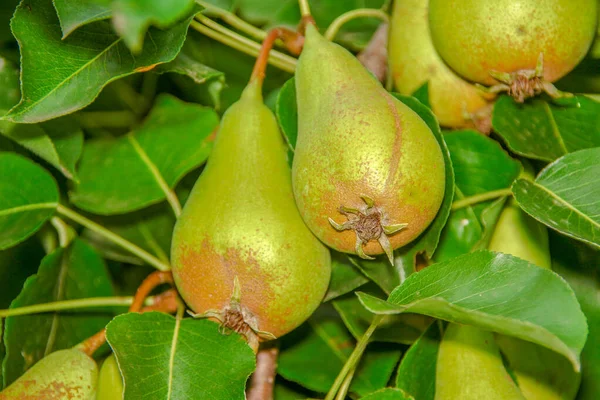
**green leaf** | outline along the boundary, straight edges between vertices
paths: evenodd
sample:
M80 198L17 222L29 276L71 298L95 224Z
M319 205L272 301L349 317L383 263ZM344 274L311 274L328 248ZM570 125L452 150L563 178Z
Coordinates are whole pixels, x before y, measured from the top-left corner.
M130 214L108 217L92 218L104 227L147 251L168 264L169 256L172 234L175 222L175 218L172 211L165 203ZM143 265L142 261L96 232L87 229L83 231L82 236L100 252L105 258L113 260L132 264Z
M369 281L356 267L351 261L347 254L340 253L332 250L331 252L332 258L332 271L329 286L323 302L326 302L350 292Z
M577 106L565 106L557 105L539 98L530 100L524 104L517 104L511 97L503 96L495 103L492 124L494 129L504 140L510 149L520 155L541 160L552 161L568 153L582 149L600 146L600 103L580 95L575 98Z
M71 117L67 116L62 118L45 122L38 124L16 124L8 121L0 120L0 134L9 138L38 156L59 170L63 175L69 179L77 181L75 169L76 164L82 152L84 139L82 130L76 120Z
M100 215L120 214L140 209L165 199L167 189L172 189L185 174L205 162L212 147L211 134L218 125L218 117L213 110L196 104L186 103L172 96L164 94L159 96L150 114L142 125L136 130L117 139L90 140L86 143L78 171L80 182L70 194L71 201L80 208Z
M112 314L109 310L96 310L90 311L48 313L11 317L6 318L6 357L3 364L4 385L10 384L36 362L46 355L56 350L72 347L99 331L110 321ZM103 261L91 247L79 239L75 239L68 248L60 248L44 258L37 274L27 280L21 293L11 304L11 308L63 300L95 297L112 296L113 292L110 280Z
M294 151L297 139L298 128L297 117L296 92L295 87L295 79L291 77L282 87L278 95L276 105L276 114L280 127L289 149L289 153L288 160L291 167L292 164Z
M5 43L14 40L10 28L10 20L16 7L19 2L18 0L2 0L0 3L0 47Z
M563 355L568 358L576 371L580 370L579 356L584 346L587 334L586 320L570 287L557 274L510 255L485 251L479 251L432 265L409 278L391 293L387 302L359 292L360 300L369 311L379 314L391 314L409 312L423 314L457 323L466 324L516 337L539 344Z
M107 338L115 354L124 379L125 387L124 398L139 399L193 399L199 397L218 400L244 399L245 382L255 367L255 355L241 336L235 333L228 335L221 333L218 324L207 320L188 319L178 319L163 313L152 312L143 314L131 313L118 316L107 325Z
M110 18L113 13L109 5L95 0L80 0L76 1L68 0L53 0L54 6L58 15L62 32L62 39L64 39L77 29L90 23Z
M0 116L4 115L8 110L18 103L20 97L19 80L19 73L17 68L9 61L7 59L0 56Z
M324 393L328 391L353 349L355 342L340 320L335 316L335 312L328 307L322 307L308 322L289 334L283 337L277 372L286 379L297 383L313 391ZM375 344L369 345L358 366L349 391L362 396L385 387L400 357L401 351L394 345Z
M12 21L12 29L20 45L22 64L22 100L4 118L13 122L33 123L58 117L79 110L92 102L104 86L114 80L174 59L183 45L190 19L184 21L167 30L150 29L148 33L148 45L141 54L133 56L119 37L113 33L109 23L105 21L99 21L82 27L63 40L54 8L49 0L28 0L19 6Z
M455 175L456 189L455 200L495 190L509 188L521 171L521 166L519 162L508 155L497 142L475 131L469 130L447 132L444 137L449 150ZM496 201L490 200L476 205L463 208L452 212L448 221L442 232L442 237L434 257L438 261L447 260L459 255L467 253L477 247L489 232L493 226L504 201ZM483 220L484 212L489 219Z
M361 398L361 400L415 400L414 398L403 391L399 389L393 388L386 388L372 393L366 396Z
M132 52L137 54L142 51L144 40L144 36L151 25L161 29L165 29L186 18L196 9L194 0L172 0L168 1L160 0L146 0L142 2L138 0L113 0L112 6L114 11L113 18L113 24L116 31L124 40L126 44Z
M41 260L45 255L44 250L38 240L35 237L8 249L0 251L0 309L4 309L9 307L11 302L15 299L21 290L26 279L30 276L36 273Z
M371 342L383 342L403 344L411 344L416 341L429 326L432 322L432 318L417 314L401 314L399 315L389 315L385 316L370 339ZM374 315L362 306L357 296L352 293L337 299L332 303L338 313L339 313L347 328L357 340L364 335L373 320Z
M582 363L581 380L581 386L578 393L577 400L595 400L600 398L600 272L600 252L592 249L584 244L550 231L550 247L552 254L552 267L565 278L574 291L588 322L589 330L589 335L581 356Z
M513 195L523 210L542 223L566 235L600 248L600 148L581 150L567 155L557 160L541 171L534 182L523 179L517 180L513 186Z
M57 185L52 176L45 170L31 161L13 153L0 152L0 250L16 245L36 232L54 213L59 201L59 194Z
M396 378L396 386L412 396L416 399L423 400L434 400L435 394L435 385L437 358L440 342L442 337L439 323L434 323L430 327L411 347L404 356L399 366Z

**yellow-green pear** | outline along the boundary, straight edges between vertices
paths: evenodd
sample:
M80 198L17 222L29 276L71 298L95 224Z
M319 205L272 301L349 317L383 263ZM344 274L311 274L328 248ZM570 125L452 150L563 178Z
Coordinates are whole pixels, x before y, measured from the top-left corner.
M394 2L388 45L389 63L391 74L396 90L405 95L411 95L424 84L428 83L429 100L432 110L438 119L440 125L455 128L468 127L474 125L469 117L488 104L482 91L455 74L444 62L438 54L433 44L429 28L429 0L400 0Z
M98 372L96 362L82 351L75 349L67 349L53 352L43 358L35 364L20 377L0 393L0 400L7 400L11 399L28 400L49 399L91 400L95 399Z
M98 378L97 391L96 400L118 400L123 399L124 393L123 377L122 376L114 354L114 353L105 359L101 366Z
M385 90L351 53L342 47L323 38L314 25L307 24L305 44L297 65L295 82L297 95L298 119L298 135L292 169L294 193L299 210L308 227L327 245L339 251L358 255L364 258L385 253L391 261L392 251L414 240L427 228L436 215L444 197L445 179L445 165L441 149L430 128L416 113Z
M175 226L172 244L172 260L174 280L182 297L197 315L215 318L226 327L245 335L255 348L257 338L263 340L281 336L298 326L308 318L320 303L327 289L330 276L330 252L311 232L302 220L295 204L285 146L274 115L263 103L259 79L253 79L245 89L240 100L231 106L223 116L208 163L196 183Z
M525 399L505 369L499 350L492 333L472 326L455 324L450 323L447 327L439 347L436 369L435 400L521 400Z

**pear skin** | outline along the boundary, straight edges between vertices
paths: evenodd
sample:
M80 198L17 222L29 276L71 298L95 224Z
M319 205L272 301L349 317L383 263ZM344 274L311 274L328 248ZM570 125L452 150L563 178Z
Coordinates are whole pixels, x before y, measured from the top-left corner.
M295 82L297 93L298 119L298 134L292 170L295 199L303 219L316 236L328 246L345 253L357 254L364 258L386 252L391 262L392 250L403 246L418 237L434 219L444 197L445 167L441 149L431 130L417 114L386 91L352 54L340 46L324 39L311 23L306 28L305 44L297 65Z
M571 400L575 398L581 379L581 375L573 370L571 363L563 356L536 344L512 337L497 334L496 340L502 352L506 357L524 397L528 400ZM542 268L551 269L551 262L547 228L525 213L512 197L507 203L500 215L488 247L491 250L514 255L530 262Z
M177 287L184 300L198 316L209 316L218 319L226 326L248 336L255 332L262 340L280 336L292 330L308 318L321 302L329 283L331 263L329 250L311 233L302 220L295 204L285 146L273 113L263 104L260 84L254 79L245 89L240 100L231 106L223 116L213 149L205 169L194 186L174 230L172 245L173 276Z
M523 396L505 369L501 356L492 333L471 326L455 324L449 324L440 343L436 368L436 381L435 400L524 400Z
M484 107L488 104L482 91L458 76L448 67L437 53L433 44L429 28L428 4L430 0L403 0L394 2L388 45L389 63L392 77L396 90L405 95L411 95L424 84L428 82L429 100L432 110L438 119L440 125L452 128L472 127L473 123L468 117Z
M124 393L123 377L122 376L114 354L114 352L104 360L100 369L98 380L96 400L114 400L123 399Z
M98 371L96 362L82 351L75 349L67 349L53 352L40 360L15 381L0 393L0 400L18 399L23 400L45 399L50 400L56 399L91 400L95 398Z

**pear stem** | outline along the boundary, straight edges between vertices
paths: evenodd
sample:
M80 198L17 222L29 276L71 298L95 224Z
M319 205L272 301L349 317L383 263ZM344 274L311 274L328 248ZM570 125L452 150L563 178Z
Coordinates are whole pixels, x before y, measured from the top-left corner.
M100 225L92 221L80 214L60 204L56 208L57 212L67 218L95 232L148 263L150 265L161 271L167 271L171 269L171 267L146 251Z
M251 80L257 80L261 85L264 79L266 68L270 54L276 40L280 38L282 39L289 51L295 54L299 54L303 44L303 38L299 33L283 27L278 27L270 30L263 42L252 72Z
M261 41L265 39L267 35L267 32L250 24L233 13L221 8L215 6L205 1L199 0L195 2L206 9L201 12L211 16L215 16L233 27L255 39Z
M457 200L453 202L451 209L453 211L476 204L482 202L500 197L513 195L511 188L504 188L506 189L501 189L487 192Z
M174 285L173 274L169 271L155 271L146 277L143 281L138 288L134 297L134 300L129 309L129 312L138 312L140 311L147 296L158 286L162 284L167 283Z
M308 0L300 0L298 1L301 13L301 15L303 19L306 17L312 17Z
M356 369L356 364L350 371L347 375L335 399L336 400L345 400L347 394L352 382Z
M212 29L207 26L196 21L191 21L190 26L195 30L208 37L245 54L255 57L259 54L260 44L226 29L222 27L221 31L229 31L229 34ZM270 53L269 62L270 64L286 72L293 73L295 72L296 59L275 50ZM197 14L196 18L201 17ZM212 22L210 19L206 18Z
M383 319L384 315L375 315L370 326L356 344L356 346L337 377L324 400L334 400L337 393L349 374L358 364L368 344L371 337Z
M389 17L386 13L379 9L361 8L363 9L356 9L345 13L336 18L330 25L326 31L324 36L327 40L332 41L335 37L343 25L352 20L358 18L365 17L369 17L378 18L385 22L389 22Z

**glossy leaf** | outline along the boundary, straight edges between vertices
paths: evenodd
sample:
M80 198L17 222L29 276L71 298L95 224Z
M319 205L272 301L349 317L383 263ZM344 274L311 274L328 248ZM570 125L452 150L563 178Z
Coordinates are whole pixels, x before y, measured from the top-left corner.
M523 156L548 161L552 161L568 153L582 149L600 146L600 103L583 96L577 96L575 100L576 105L559 105L537 98L529 101L524 104L517 104L511 97L503 96L495 103L492 123L495 131L501 136L512 151Z
M388 302L363 293L358 293L363 305L372 312L380 314L391 314L407 312L418 313L458 323L470 325L516 337L539 344L563 355L570 360L575 370L580 370L579 357L587 336L587 327L585 318L570 287L556 274L509 255L484 251L479 251L432 265L409 278L391 293Z
M405 392L400 389L394 388L385 388L372 393L360 399L367 400L414 400L414 398Z
M284 378L297 383L311 390L322 393L327 392L352 351L355 343L352 337L343 324L335 315L334 311L327 307L323 307L306 323L291 333L283 337L278 364L277 372ZM400 352L395 345L370 344L357 367L349 392L355 393L362 396L385 387L400 357Z
M124 379L125 398L164 399L194 399L200 394L205 398L218 400L244 399L245 382L255 367L255 355L241 336L236 334L226 335L220 332L219 325L211 321L188 318L180 319L163 313L152 312L141 314L131 313L116 317L107 327L107 338L115 354Z
M157 66L153 71L153 72L161 74L166 73L173 73L187 76L193 80L197 84L203 84L213 80L221 82L224 82L224 74L200 62L194 57L193 52L194 52L192 42L191 40L186 40L183 47L175 59L168 63Z
M288 160L291 166L293 159L293 154L296 145L298 130L296 96L295 81L293 77L283 85L278 95L276 105L276 114L280 128L287 143L289 148L289 153Z
M523 210L542 223L566 235L600 248L600 147L571 153L557 160L541 171L534 182L523 179L516 181L513 187L514 196Z
M435 384L437 357L440 343L442 335L440 331L440 323L434 323L430 327L411 347L406 353L403 358L398 369L396 377L396 386L412 396L416 399L423 400L434 400L435 394Z
M18 0L4 0L0 2L0 46L6 42L8 42L14 39L10 30L10 24L9 22L19 2Z
M24 240L35 232L53 215L58 204L59 198L58 188L52 176L44 169L27 159L12 153L0 152L0 250L13 246Z
M87 311L47 313L10 317L6 318L6 356L3 366L4 384L9 384L45 355L57 350L72 347L99 331L110 321L112 314L110 310L95 309ZM109 277L102 259L89 245L76 238L68 248L59 248L44 258L37 274L27 280L20 294L11 304L11 308L63 300L114 295Z
M71 201L82 209L101 215L119 214L137 210L165 199L167 188L173 188L185 174L205 162L212 147L212 139L211 134L218 124L218 117L212 109L185 102L166 94L160 96L144 124L132 132L117 139L90 140L86 144L78 170L80 182L70 194Z
M98 21L110 18L112 14L111 6L100 1L90 0L80 0L76 1L68 0L53 0L54 6L58 15L63 36L63 39L79 28L87 24Z
M0 134L4 135L43 159L56 168L67 178L73 180L77 180L75 169L76 164L82 152L83 146L83 133L79 125L73 118L67 116L62 118L45 122L38 124L18 124L7 121L0 120Z
M18 103L20 97L19 80L19 73L17 68L8 60L0 56L0 116L4 115L8 110Z
M22 100L4 118L13 122L30 123L51 119L79 110L92 102L104 86L114 80L174 59L183 45L190 19L185 20L167 30L150 29L148 33L148 45L141 54L133 56L126 47L122 39L113 33L110 24L106 21L101 21L81 27L64 40L57 19L56 13L49 0L30 0L19 5L12 22L12 29L19 42L22 62Z
M497 142L477 132L470 130L448 132L443 136L449 149L455 174L456 188L455 200L496 190L509 188L522 170L519 162L508 155ZM496 202L491 200L453 211L443 231L439 246L434 256L437 261L447 260L459 255L465 254L476 248L483 241L490 230L485 228L492 227L504 201ZM484 222L483 218L484 212L487 218Z
M348 255L334 251L331 251L332 257L332 270L330 283L323 302L325 302L343 295L350 292L368 282L368 280L351 261Z

